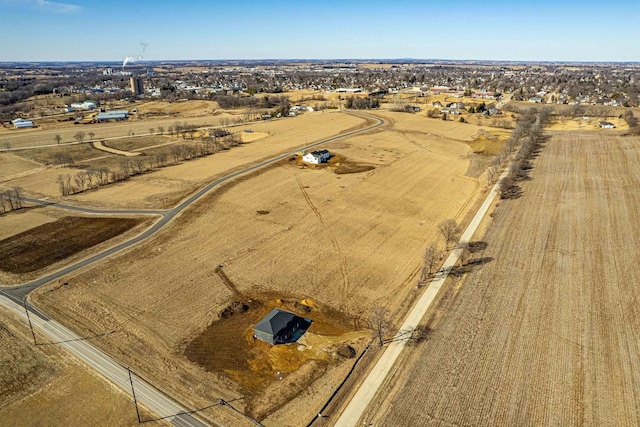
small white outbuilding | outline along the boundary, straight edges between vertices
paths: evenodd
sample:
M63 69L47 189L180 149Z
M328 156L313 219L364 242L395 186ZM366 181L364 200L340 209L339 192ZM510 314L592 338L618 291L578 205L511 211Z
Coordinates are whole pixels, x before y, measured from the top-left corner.
M14 126L14 128L30 128L34 126L33 122L29 120L28 120L20 118L16 119L11 121L13 122L11 122Z

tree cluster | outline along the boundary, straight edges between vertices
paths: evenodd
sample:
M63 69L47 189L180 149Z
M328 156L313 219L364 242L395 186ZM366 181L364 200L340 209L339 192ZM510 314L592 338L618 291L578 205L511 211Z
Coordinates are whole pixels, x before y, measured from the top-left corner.
M630 129L630 133L634 135L639 135L640 133L640 128L637 117L635 117L635 116L631 110L626 110L624 114L623 113L623 118L628 125Z
M351 109L372 109L379 108L380 104L379 99L371 97L364 98L354 97L356 96L351 96L346 98L345 103L346 108Z

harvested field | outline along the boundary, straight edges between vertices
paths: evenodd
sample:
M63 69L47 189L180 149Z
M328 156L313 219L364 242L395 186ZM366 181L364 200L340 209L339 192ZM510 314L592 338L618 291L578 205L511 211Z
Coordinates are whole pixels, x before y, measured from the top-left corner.
M640 138L614 136L601 132L565 132L554 134L535 163L531 181L523 185L523 197L514 201L502 201L484 238L487 246L481 256L494 259L471 274L460 284L451 283L438 310L427 319L432 333L425 342L407 351L402 364L370 407L375 409L364 421L383 425L640 425L640 287L640 270L634 267L640 255L638 232L640 223Z
M81 334L96 335L116 329L119 333L97 337L95 343L155 382L179 396L191 407L205 407L215 398L231 399L245 395L246 362L237 363L241 373L207 369L184 356L188 345L204 333L218 314L241 295L270 295L269 299L310 299L351 321L357 331L365 325L370 308L376 304L384 304L393 310L410 303L415 293L415 276L421 265L422 252L428 243L439 240L436 224L447 218L461 219L481 195L483 187L476 179L466 177L471 150L465 142L429 134L429 118L395 122L377 130L326 144L328 150L336 150L349 161L376 166L367 172L338 175L327 169L300 167L287 159L225 185L184 212L153 240L69 279L72 286L39 290L33 297L43 308ZM272 132L270 137L204 159L162 170L153 175L167 179L211 176L302 144L311 128L316 139L349 127L360 126L363 120L348 115L331 113L306 116L294 119L288 132L279 121L254 125L255 131ZM309 401L279 398L287 391L287 380L259 384L251 399L236 402L239 409L260 416L271 414L279 420L312 417L342 379L330 372L345 372L351 362L342 362L335 366L313 359L299 366L307 380L290 387L314 397ZM225 408L210 408L203 413L214 418L229 415ZM249 320L243 322L235 332L241 335ZM327 342L313 349L329 352ZM224 362L233 369L232 358ZM224 279L218 272L223 264ZM362 337L352 337L350 344Z
M18 274L27 273L39 270L119 235L141 223L140 219L122 218L65 217L54 222L44 224L0 241L0 270L11 273Z
M70 199L96 206L107 206L153 208L160 208L182 198L199 186L216 178L247 165L276 155L359 126L365 123L364 119L347 114L333 113L326 113L254 124L246 127L258 133L266 133L270 136L205 157L188 161L150 173L137 176L126 182L103 187L98 190L74 195ZM144 149L145 155L165 150L172 159L167 146L155 149ZM52 179L51 196L57 197L59 192L55 184L55 174ZM194 144L189 140L176 139L177 144ZM23 185L26 191L34 187L35 181L29 181L29 185ZM119 167L115 163L114 170Z
M0 409L28 395L41 387L58 373L59 367L44 354L35 348L27 336L21 336L15 329L14 322L4 319L6 313L2 310L0 320L0 341L2 345L0 352L0 390Z

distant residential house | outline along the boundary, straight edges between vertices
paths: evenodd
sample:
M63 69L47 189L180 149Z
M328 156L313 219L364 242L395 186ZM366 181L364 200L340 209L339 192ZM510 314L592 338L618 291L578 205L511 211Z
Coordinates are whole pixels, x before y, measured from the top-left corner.
M303 161L308 163L315 164L325 163L330 159L331 155L328 150L319 150L315 151L303 154Z
M363 89L359 88L338 88L334 90L337 93L361 93Z
M70 104L71 111L78 110L91 110L97 108L96 102L92 101L88 101L88 100L81 103L74 103Z
M261 320L253 327L254 337L270 344L278 344L292 342L296 342L298 334L295 332L305 332L312 321L308 320L290 312L275 308Z
M14 126L14 128L30 128L34 126L33 122L22 118L17 118L19 119L12 120L11 122Z
M531 97L530 99L529 97L529 102L537 103L541 103L542 102L542 98L538 97Z
M611 129L615 128L615 125L612 123L605 121L600 121L598 124L599 127L603 129Z
M441 113L446 114L456 115L461 114L460 110L456 108L443 108L442 110L441 108Z
M443 106L441 102L440 101L436 101L432 103L433 107L437 107L439 108Z
M418 112L422 109L419 106L407 105L404 107L404 111L407 112Z

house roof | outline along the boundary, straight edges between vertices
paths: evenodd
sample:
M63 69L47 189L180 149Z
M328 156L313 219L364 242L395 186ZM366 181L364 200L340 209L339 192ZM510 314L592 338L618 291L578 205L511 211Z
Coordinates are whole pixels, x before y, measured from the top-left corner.
M275 335L281 330L285 328L290 321L297 316L293 313L276 308L274 308L270 313L265 316L262 320L255 325L253 329L259 331L263 332L268 334Z
M310 153L313 155L321 156L324 155L328 155L329 153L329 151L327 150L317 150Z

